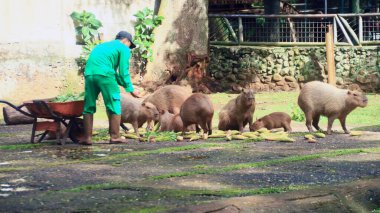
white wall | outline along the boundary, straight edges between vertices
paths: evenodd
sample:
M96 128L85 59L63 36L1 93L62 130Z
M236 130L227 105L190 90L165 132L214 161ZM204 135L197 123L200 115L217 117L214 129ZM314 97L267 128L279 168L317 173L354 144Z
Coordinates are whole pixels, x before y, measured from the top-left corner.
M103 26L99 31L103 33L105 40L112 40L118 31L123 30L131 31L133 34L134 14L145 7L153 8L154 4L154 0L43 0L0 0L0 99L4 99L17 101L21 101L26 97L20 94L28 94L29 99L47 97L58 94L60 89L65 87L65 80L68 72L72 73L78 71L74 59L81 53L81 47L76 44L75 35L75 31L71 17L69 15L74 11L80 12L84 10L94 13L97 18L102 22Z

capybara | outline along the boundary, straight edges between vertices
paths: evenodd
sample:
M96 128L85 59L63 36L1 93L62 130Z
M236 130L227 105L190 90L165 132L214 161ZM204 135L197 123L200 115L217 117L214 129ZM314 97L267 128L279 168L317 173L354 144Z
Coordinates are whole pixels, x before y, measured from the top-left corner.
M353 91L341 89L335 87L326 83L315 81L311 81L313 82L306 83L300 92L298 99L298 104L305 114L306 120L306 125L310 133L313 131L312 124L317 130L321 130L318 125L319 121L321 115L328 117L328 122L327 133L331 134L331 130L334 120L338 118L345 133L348 134L349 132L346 127L346 118L349 113L357 107L366 107L368 103L368 99L365 95L358 91Z
M160 131L171 131L178 132L182 131L183 125L182 119L181 118L179 114L174 115L174 114L167 112L169 111L163 110L160 113ZM186 129L186 131L192 131L196 130L195 125L189 125Z
M292 130L290 125L291 121L291 117L286 113L282 112L275 112L261 118L257 120L251 125L250 129L251 131L255 131L262 128L272 129L279 128L284 128L284 131L291 132Z
M135 98L129 96L125 94L121 94L121 104L122 110L121 119L121 123L131 123L133 127L136 134L138 134L138 128L142 126L145 122L151 123L152 120L158 121L159 117L159 112L156 106L153 104L149 102L142 103L142 100ZM148 125L147 128L153 128Z
M182 103L191 95L191 91L187 88L176 85L168 85L159 89L147 97L142 103L149 102L153 104L160 110L166 110L174 114L178 114L180 110Z
M237 97L229 101L221 110L219 114L219 121L218 130L238 130L242 132L247 123L251 126L253 121L253 114L255 110L255 95L253 89L242 89L241 94Z
M200 93L194 93L187 99L185 101L182 105L180 111L180 116L182 120L183 124L182 134L184 135L186 129L189 125L196 124L196 131L199 132L200 130L198 126L199 124L205 133L212 134L212 120L214 112L213 104L208 96Z

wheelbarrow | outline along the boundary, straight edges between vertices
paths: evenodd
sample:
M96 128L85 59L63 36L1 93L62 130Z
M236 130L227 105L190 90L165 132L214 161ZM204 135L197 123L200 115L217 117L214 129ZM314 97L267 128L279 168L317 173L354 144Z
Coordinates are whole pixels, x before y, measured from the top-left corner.
M84 101L58 102L50 102L51 99L44 99L40 100L25 101L22 105L16 106L6 101L0 99L0 102L8 105L16 110L21 113L25 115L33 118L33 124L31 136L31 143L34 143L35 137L39 137L38 142L41 142L45 137L49 131L55 132L57 139L57 144L62 145L66 143L66 139L69 137L74 143L78 143L79 139L83 134L83 120L79 118L82 114L84 105ZM66 127L66 129L62 136L61 129L61 124ZM41 134L36 136L36 131L45 131ZM24 106L28 111L24 110Z

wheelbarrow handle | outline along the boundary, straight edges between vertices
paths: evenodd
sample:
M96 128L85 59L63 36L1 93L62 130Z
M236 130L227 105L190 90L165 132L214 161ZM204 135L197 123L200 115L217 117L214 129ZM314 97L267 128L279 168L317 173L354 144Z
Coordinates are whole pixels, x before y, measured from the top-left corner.
M4 104L8 105L17 111L29 117L35 118L37 117L31 114L26 111L22 110L21 108L25 106L25 104L24 104L17 106L14 105L9 102L8 102L4 100L0 100L0 103L4 103Z

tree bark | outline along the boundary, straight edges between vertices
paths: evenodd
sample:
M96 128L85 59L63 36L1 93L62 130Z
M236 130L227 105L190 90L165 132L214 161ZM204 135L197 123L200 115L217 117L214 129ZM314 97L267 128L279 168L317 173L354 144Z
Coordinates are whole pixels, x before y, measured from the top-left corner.
M265 14L280 14L281 6L280 0L264 0L264 8ZM269 19L265 21L269 21L270 37L270 41L273 42L279 42L279 19Z
M181 0L175 1L165 0L161 0L158 15L164 16L164 19L161 25L154 30L155 37L155 41L152 47L153 49L153 61L148 63L147 68L147 72L144 76L142 85L146 86L153 84L157 86L164 84L168 79L184 70L186 66L188 53L193 52L197 55L203 55L208 53L208 18L207 14L208 2L207 0Z
M3 113L4 121L6 124L7 125L27 124L32 124L34 120L34 118L27 116L19 112L13 108L9 107L4 107L3 109ZM23 110L29 112L28 110L24 108Z

